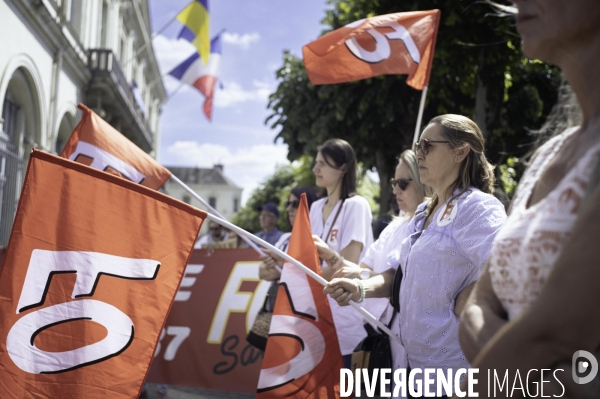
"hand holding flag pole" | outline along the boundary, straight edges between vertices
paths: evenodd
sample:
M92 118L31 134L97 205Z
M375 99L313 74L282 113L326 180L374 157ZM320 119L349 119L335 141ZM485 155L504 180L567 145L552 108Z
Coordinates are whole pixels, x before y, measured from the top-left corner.
M269 243L239 227L229 222L210 213L207 213L207 218L212 221L217 223L235 232L239 235L247 238L277 254L277 255L298 268L310 277L315 280L324 287L329 283L324 278L307 267L289 255ZM359 305L355 301L351 300L349 304L355 309L360 312L363 317L370 323L375 325L382 331L389 335L390 338L401 344L402 344L397 336L374 316L364 308Z

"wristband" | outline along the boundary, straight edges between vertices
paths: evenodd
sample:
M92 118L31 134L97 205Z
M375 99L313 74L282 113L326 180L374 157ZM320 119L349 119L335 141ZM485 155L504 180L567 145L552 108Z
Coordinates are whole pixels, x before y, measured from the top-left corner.
M360 299L355 303L361 303L364 301L365 297L365 289L363 284L361 280L359 279L354 279L357 283L359 287L360 295Z

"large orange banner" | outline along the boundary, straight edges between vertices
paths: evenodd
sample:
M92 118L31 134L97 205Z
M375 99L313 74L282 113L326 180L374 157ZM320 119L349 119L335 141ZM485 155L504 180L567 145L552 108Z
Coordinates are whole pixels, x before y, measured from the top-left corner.
M52 155L34 151L31 157L3 267L0 278L0 399L61 398L65 399L104 398L124 399L137 398L146 375L169 310L173 302L205 213L153 190L128 181Z
M262 306L270 283L258 279L258 254L253 249L204 249L194 251L187 268L164 329L148 379L151 382L255 394L263 356L262 352L250 345L245 338L258 311Z

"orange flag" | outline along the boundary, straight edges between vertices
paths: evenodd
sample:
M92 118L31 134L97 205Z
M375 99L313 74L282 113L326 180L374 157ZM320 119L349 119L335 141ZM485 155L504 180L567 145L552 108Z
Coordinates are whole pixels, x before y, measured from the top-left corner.
M0 399L60 398L65 399L130 399L138 397L168 313L181 280L195 240L206 214L158 192L109 174L45 153L34 151L31 156L0 280Z
M83 111L82 119L73 132L61 154L61 156L125 178L153 189L159 189L172 176L170 172L114 128L93 111L84 105L79 103L78 108Z
M327 34L303 47L304 62L310 80L313 85L341 83L382 75L401 74L408 74L407 84L420 91L428 85L440 16L440 10L421 11L390 14L362 19Z
M340 370L343 364L329 303L322 291L324 287L294 266L286 263L282 273L268 339L257 390L259 399L280 398L340 398ZM312 238L308 207L305 194L302 195L289 244L288 254L321 275L321 269L317 251Z

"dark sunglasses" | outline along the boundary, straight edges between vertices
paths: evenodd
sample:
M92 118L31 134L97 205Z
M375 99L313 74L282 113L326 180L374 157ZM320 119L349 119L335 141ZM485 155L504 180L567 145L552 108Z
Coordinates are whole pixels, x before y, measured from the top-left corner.
M439 141L441 140L434 141L426 139L422 139L419 141L415 142L413 146L413 150L416 154L419 149L423 155L427 155L429 152L431 145L432 147L431 143L449 143L449 141Z
M297 209L299 206L299 200L296 200L292 201L286 201L285 204L285 208L289 207L291 205L292 207Z
M410 181L412 181L412 179L396 179L392 178L390 181L393 189L396 184L401 191L407 190L406 189Z

